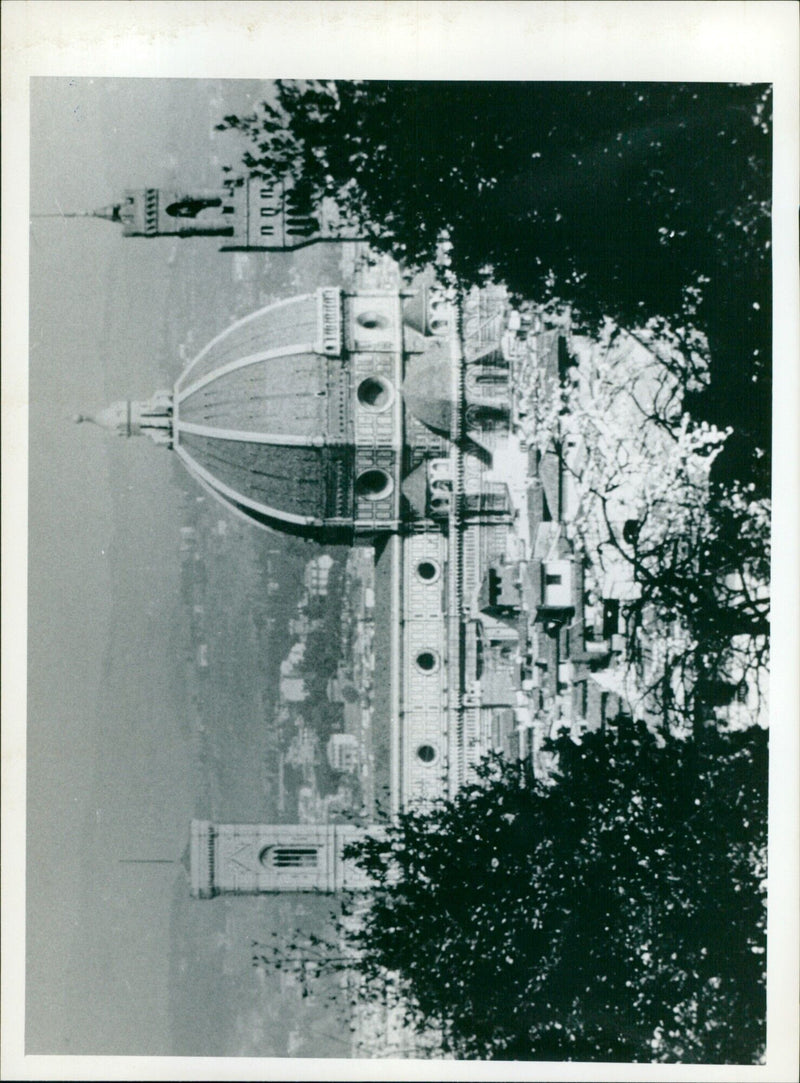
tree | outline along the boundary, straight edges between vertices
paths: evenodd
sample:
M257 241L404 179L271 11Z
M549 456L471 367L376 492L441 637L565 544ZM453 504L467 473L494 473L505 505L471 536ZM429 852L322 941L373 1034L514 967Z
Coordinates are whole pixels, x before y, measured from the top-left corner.
M364 908L353 900L339 914L332 908L327 928L321 933L296 930L290 938L274 931L266 942L252 941L252 964L274 976L281 975L285 979L280 985L282 995L293 991L310 1004L326 1005L336 1010L338 1027L359 1055L384 1057L394 1055L421 1057L437 1056L441 1049L441 1033L418 1019L416 1029L404 1024L410 1017L408 1006L403 997L397 975L378 965L364 966L364 956L355 933Z
M244 160L253 173L274 178L291 173L309 208L324 196L331 197L383 247L408 264L433 261L443 234L449 235L451 268L466 285L478 280L488 265L520 297L567 301L584 327L598 327L605 317L631 330L656 318L673 328L696 327L706 336L711 378L692 403L692 414L732 433L714 467L721 483L755 484L758 497L769 493L771 313L770 242L771 149L770 88L764 85L587 83L277 82L275 98L249 117L227 117L221 126L239 130L252 145Z
M527 365L522 380L522 430L541 455L556 455L569 485L568 531L586 566L586 587L599 598L613 580L615 596L623 598L627 636L627 659L634 679L626 684L626 699L658 714L666 725L703 724L737 694L755 710L765 686L769 638L769 503L736 483L716 491L710 482L713 465L731 434L703 421L694 422L685 407L688 395L709 380L700 341L694 345L669 339L662 328L646 327L633 335L607 323L597 340L573 338L576 362L559 377L540 364Z
M438 1028L443 1052L469 1058L751 1063L763 1055L765 1034L766 733L760 728L724 735L711 728L689 741L654 736L644 724L622 719L605 731L587 734L580 744L563 734L554 744L560 770L554 785L535 780L528 765L492 759L483 764L478 781L426 811L406 811L383 835L352 845L350 853L375 881L375 887L346 936L366 983L392 974L409 1022L421 1029Z

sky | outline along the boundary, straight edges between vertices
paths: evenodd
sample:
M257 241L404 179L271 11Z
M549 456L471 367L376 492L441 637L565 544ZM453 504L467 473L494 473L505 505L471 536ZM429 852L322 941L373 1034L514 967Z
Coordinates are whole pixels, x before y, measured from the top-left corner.
M179 865L121 864L121 859L178 859L186 845L189 821L196 812L197 768L187 741L178 659L172 647L181 634L178 488L170 455L146 441L124 441L69 419L118 398L142 397L171 384L181 367L171 348L188 327L172 240L126 240L108 221L40 217L32 222L30 256L30 415L27 1044L29 1051L171 1053L169 997L170 917L177 891L189 892ZM212 124L222 115L219 86L189 81L47 79L32 83L31 214L85 210L105 205L126 186L164 183L178 175L188 183L208 183ZM246 109L259 84L227 84L224 111ZM219 257L214 242L200 241L213 259ZM216 326L225 327L229 314L220 311Z

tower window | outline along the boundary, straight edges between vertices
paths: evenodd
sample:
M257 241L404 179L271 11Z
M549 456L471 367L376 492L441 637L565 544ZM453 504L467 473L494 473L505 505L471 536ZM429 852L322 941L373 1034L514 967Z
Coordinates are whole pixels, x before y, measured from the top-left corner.
M486 368L481 368L476 375L476 384L481 385L496 385L501 386L508 384L508 373L502 370Z
M562 583L562 577L560 573L547 573L545 576L545 586L560 586Z
M313 868L317 866L318 858L318 850L313 847L268 847L261 855L262 863L275 868Z
M273 225L266 224L262 224L260 230L261 236L272 236L274 232L274 228Z
M201 198L195 199L188 197L171 203L166 209L166 212L169 216L183 218L183 217L194 218L201 212L206 209L221 206L222 200L218 197Z

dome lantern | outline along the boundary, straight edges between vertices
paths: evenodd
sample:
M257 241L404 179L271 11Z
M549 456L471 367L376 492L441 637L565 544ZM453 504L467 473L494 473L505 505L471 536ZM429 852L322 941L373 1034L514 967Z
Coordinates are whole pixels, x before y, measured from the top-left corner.
M173 438L172 423L172 397L169 391L159 391L148 400L144 401L120 400L93 414L76 414L73 419L75 423L92 423L122 437L128 437L138 435L147 435L156 443L171 447Z

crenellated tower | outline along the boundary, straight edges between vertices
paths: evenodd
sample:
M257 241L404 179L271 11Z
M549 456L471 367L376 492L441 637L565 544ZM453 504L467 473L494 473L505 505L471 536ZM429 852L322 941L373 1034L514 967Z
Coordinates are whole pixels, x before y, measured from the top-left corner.
M126 190L121 199L95 211L90 216L121 224L125 237L163 237L218 236L225 239L220 250L259 251L281 251L297 249L320 241L357 239L357 231L343 220L334 201L324 198L311 214L298 200L291 177L276 182L258 178L229 177L213 189L165 189L153 187Z

